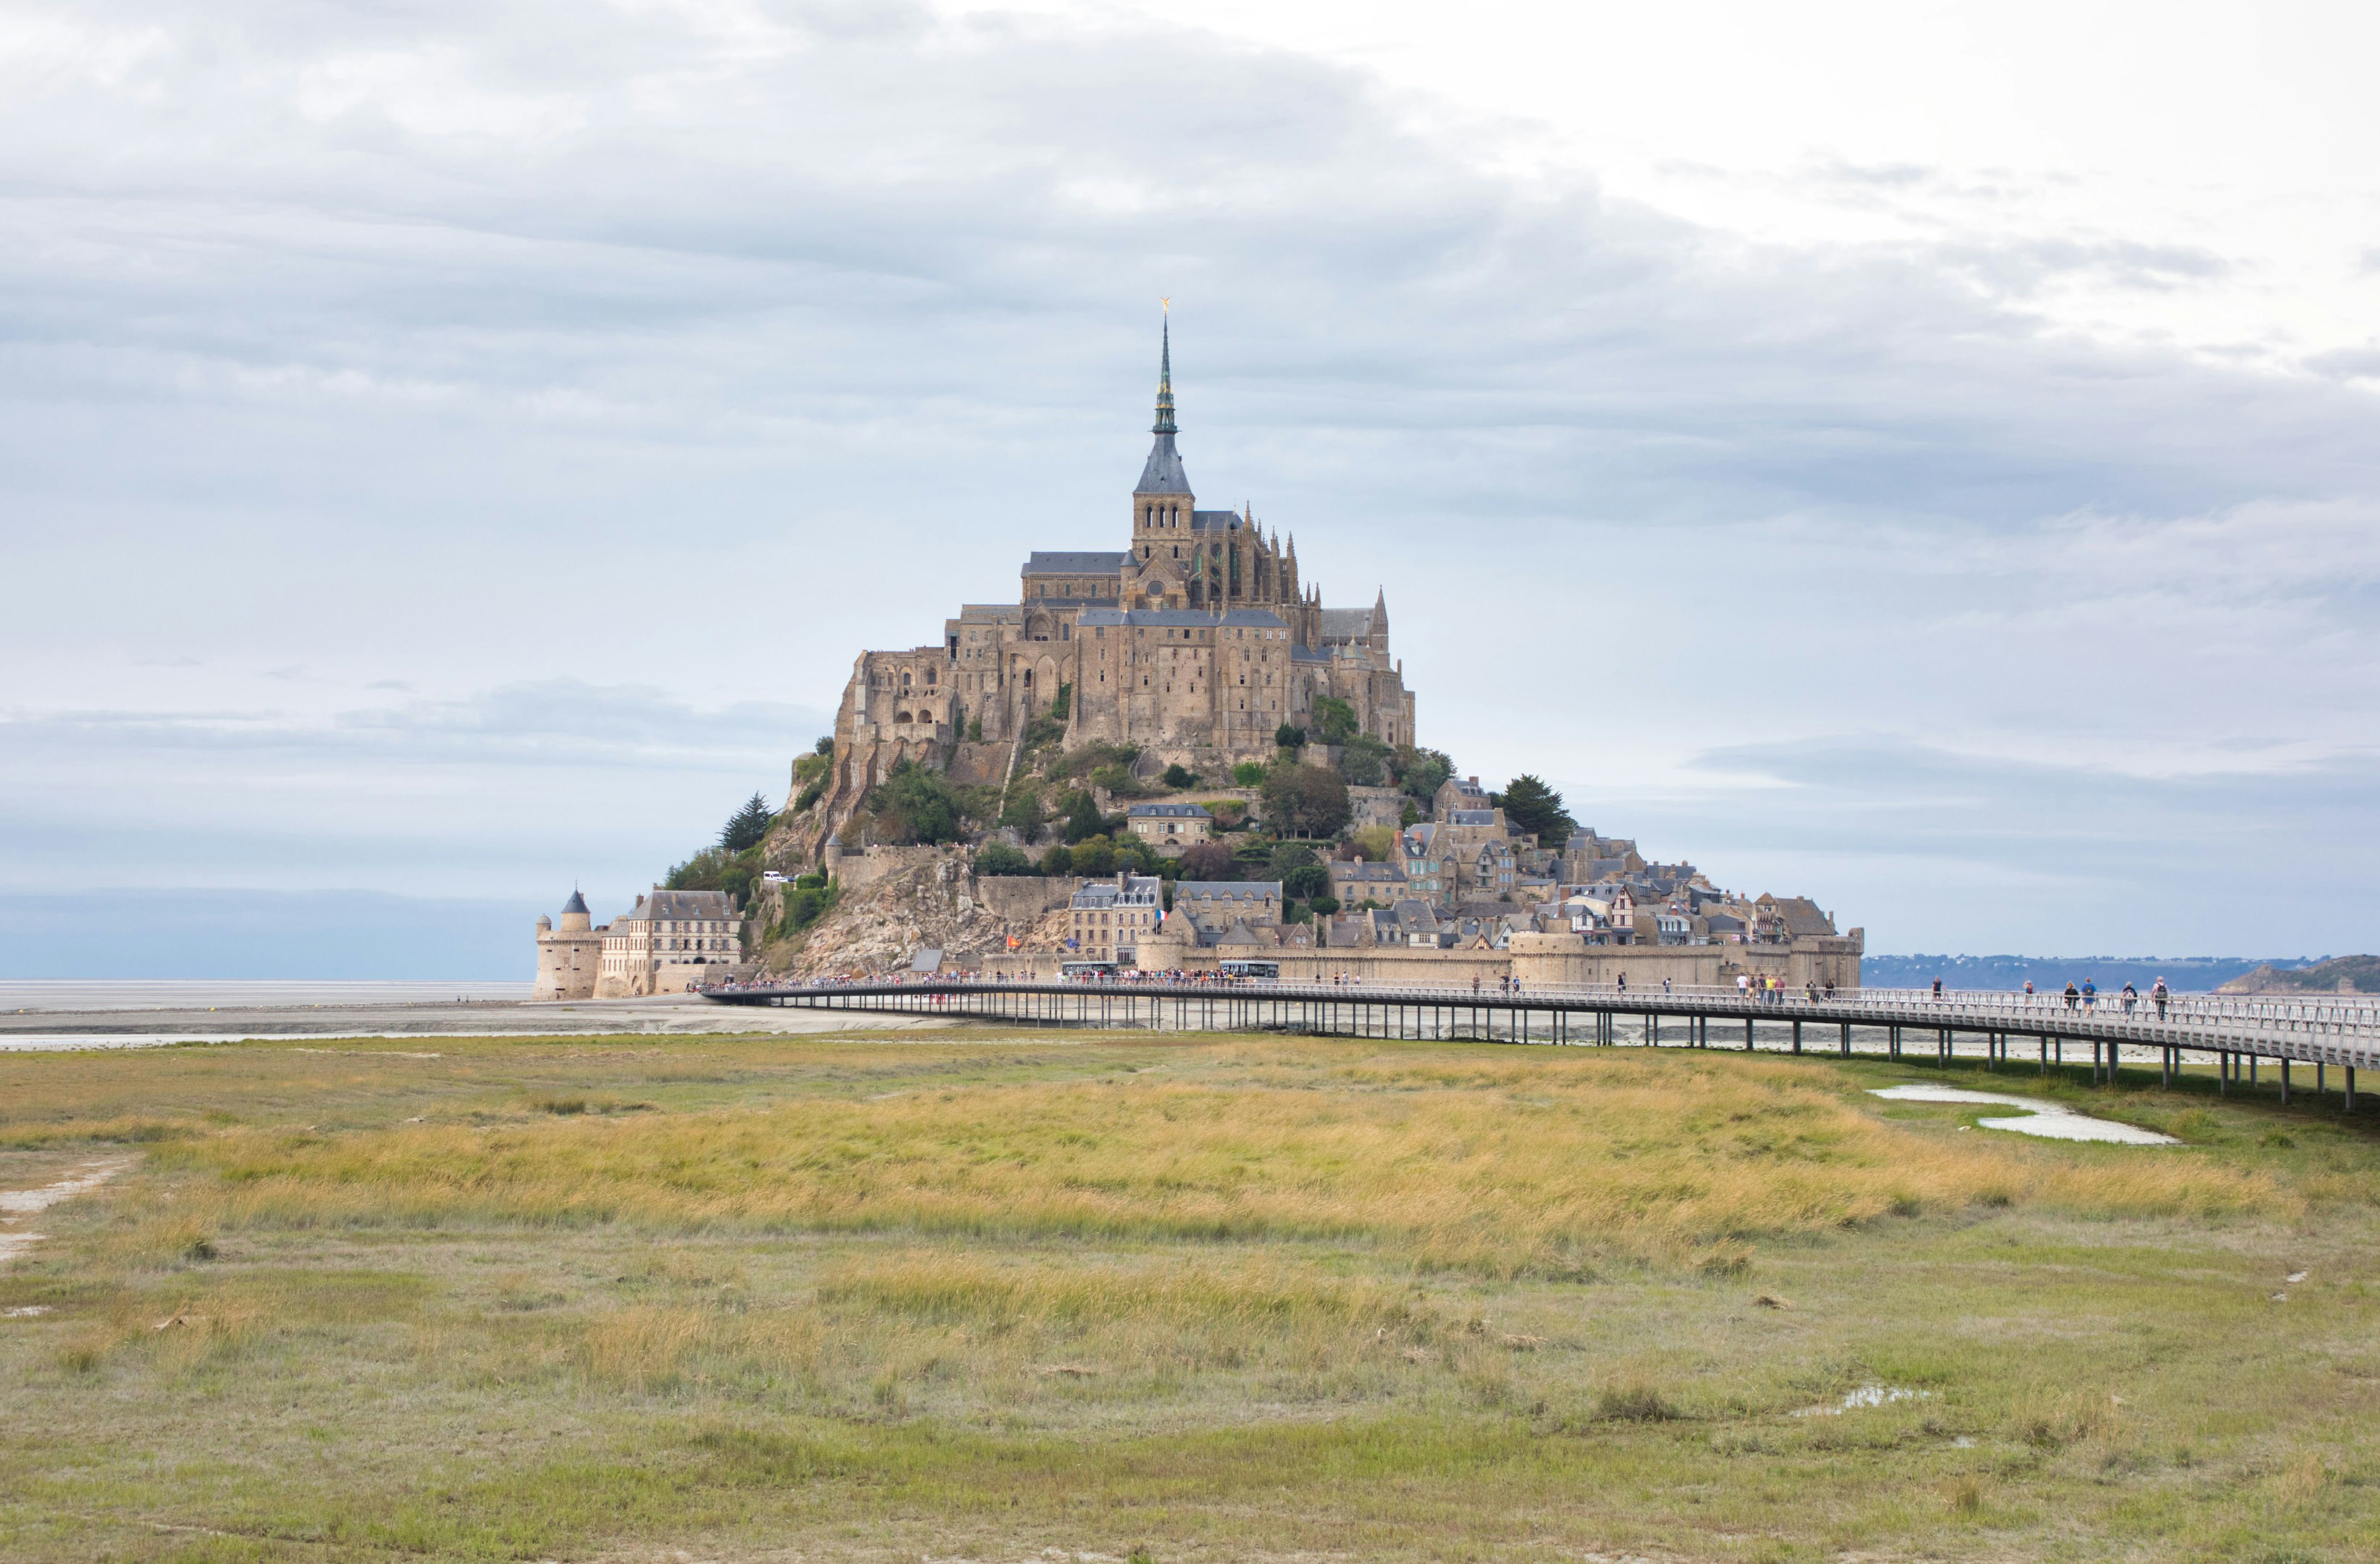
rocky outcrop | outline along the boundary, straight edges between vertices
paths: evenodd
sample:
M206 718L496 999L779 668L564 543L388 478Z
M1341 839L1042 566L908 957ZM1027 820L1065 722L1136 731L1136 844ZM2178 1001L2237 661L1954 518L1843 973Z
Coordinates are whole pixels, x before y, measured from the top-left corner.
M767 944L761 956L771 974L801 977L905 970L921 949L941 950L946 966L975 968L1008 952L1011 937L1024 952L1057 952L1067 932L1067 880L974 879L964 850L907 849L880 859L858 883L846 883L833 909L808 931Z
M2220 986L2216 992L2228 994L2307 995L2316 993L2380 993L2380 956L2365 954L2332 958L2301 968L2282 968L2267 964Z

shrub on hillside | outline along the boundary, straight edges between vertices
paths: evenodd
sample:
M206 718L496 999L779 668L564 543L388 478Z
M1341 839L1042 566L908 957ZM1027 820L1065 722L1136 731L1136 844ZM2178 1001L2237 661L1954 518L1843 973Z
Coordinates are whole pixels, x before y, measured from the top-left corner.
M1183 853L1180 862L1182 878L1196 880L1226 880L1239 878L1239 865L1231 848L1220 843L1208 842L1193 844Z
M994 843L980 849L975 855L974 869L978 876L1005 877L1027 877L1038 875L1041 871L1026 854L1002 843Z
M907 759L897 762L885 779L867 795L865 806L871 817L875 839L892 844L935 844L956 841L961 833L962 806L944 774Z

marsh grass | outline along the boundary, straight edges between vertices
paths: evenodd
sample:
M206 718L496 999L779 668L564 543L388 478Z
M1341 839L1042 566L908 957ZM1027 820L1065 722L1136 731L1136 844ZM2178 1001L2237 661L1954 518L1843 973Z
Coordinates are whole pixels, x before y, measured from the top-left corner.
M748 1110L474 1127L438 1123L328 1137L256 1125L158 1146L156 1161L218 1180L216 1212L226 1228L492 1222L562 1225L618 1222L656 1230L905 1232L979 1237L1166 1241L1328 1239L1390 1245L1422 1264L1502 1277L1582 1275L1609 1259L1742 1274L1753 1262L1747 1241L1851 1228L1882 1219L2022 1203L2106 1215L2295 1215L2303 1201L2266 1173L2186 1158L2075 1159L1996 1140L1948 1141L1870 1115L1805 1067L1761 1061L1453 1058L1352 1064L1318 1080L1281 1068L1278 1049L1244 1048L1243 1080L1216 1085L1143 1076L993 1083L970 1091L864 1100L809 1099Z
M450 1060L334 1058L271 1047L0 1062L0 1134L39 1132L0 1161L30 1182L135 1130L143 1166L45 1218L52 1242L0 1279L0 1303L48 1312L0 1321L0 1366L20 1415L0 1432L0 1557L344 1560L883 1555L1463 1558L1562 1553L1691 1558L2352 1558L2380 1518L2371 1260L2380 1225L2372 1147L2355 1132L2299 1114L2277 1147L2261 1105L2134 1094L2124 1118L2199 1116L2183 1148L2152 1153L1960 1134L1958 1110L1877 1104L1861 1091L1907 1072L1735 1056L1076 1037L1053 1047L791 1043L454 1046ZM1924 1400L1846 1406L1849 1391L1920 1388Z

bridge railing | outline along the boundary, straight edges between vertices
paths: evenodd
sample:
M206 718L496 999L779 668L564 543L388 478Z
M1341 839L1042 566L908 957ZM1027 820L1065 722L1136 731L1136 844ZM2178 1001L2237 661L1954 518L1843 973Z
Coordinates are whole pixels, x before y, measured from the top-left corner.
M1322 1002L1650 1010L1673 1002L1681 1013L1780 1020L1809 1018L1862 1024L1986 1030L1996 1026L2080 1037L2126 1036L2168 1039L2186 1032L2208 1038L2267 1038L2278 1043L2334 1040L2366 1047L2380 1042L2380 996L2238 996L2169 993L2162 1005L2147 995L2068 998L2061 992L2027 995L2004 991L1802 988L1767 990L1722 986L1554 985L1500 982L1470 987L1385 984L1342 977L1306 982L1152 974L1072 979L1019 979L977 974L903 975L881 978L833 979L779 986L722 986L703 991L714 998L829 996L848 990L884 994L911 988L949 994L974 989L1117 996L1189 997L1218 994Z

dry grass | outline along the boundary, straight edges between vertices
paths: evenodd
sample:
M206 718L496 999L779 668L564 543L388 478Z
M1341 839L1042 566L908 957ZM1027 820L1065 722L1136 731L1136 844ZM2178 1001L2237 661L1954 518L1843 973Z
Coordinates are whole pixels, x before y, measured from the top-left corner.
M103 1139L139 1137L143 1168L42 1218L52 1240L0 1282L0 1360L17 1417L0 1430L0 1558L207 1561L803 1557L1379 1557L2350 1558L2380 1519L2380 1370L2374 1369L2380 1158L2333 1121L2197 1096L2128 1098L2125 1117L2187 1125L2192 1146L2150 1152L1960 1134L1961 1109L1875 1103L1881 1067L1710 1054L1080 1038L1059 1045L455 1044L445 1060L314 1056L275 1047L0 1061L0 1186L38 1182Z
M651 1229L869 1231L1140 1240L1336 1239L1390 1245L1424 1263L1501 1276L1577 1274L1608 1258L1742 1271L1747 1241L1852 1227L1885 1217L2025 1204L2124 1216L2292 1215L2303 1202L2267 1174L2187 1158L2076 1159L1999 1140L1952 1142L1876 1119L1807 1068L1772 1061L1533 1056L1351 1064L1317 1082L1280 1064L1278 1049L1244 1049L1240 1081L1216 1085L1148 1077L1020 1082L874 1101L808 1100L748 1111L486 1126L431 1125L334 1137L245 1128L160 1146L159 1160L220 1178L225 1226L622 1222Z

